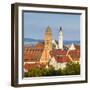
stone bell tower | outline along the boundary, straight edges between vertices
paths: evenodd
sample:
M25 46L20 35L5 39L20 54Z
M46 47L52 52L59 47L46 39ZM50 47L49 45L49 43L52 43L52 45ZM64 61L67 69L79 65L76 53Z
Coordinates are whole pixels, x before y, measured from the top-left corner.
M45 33L45 49L51 51L52 49L52 31L50 27L51 26L48 26Z
M50 54L51 49L52 51L52 31L49 25L46 29L45 33L44 42L45 42L44 46L44 50L42 54L42 55L40 62L42 63L46 63L47 65L51 57Z

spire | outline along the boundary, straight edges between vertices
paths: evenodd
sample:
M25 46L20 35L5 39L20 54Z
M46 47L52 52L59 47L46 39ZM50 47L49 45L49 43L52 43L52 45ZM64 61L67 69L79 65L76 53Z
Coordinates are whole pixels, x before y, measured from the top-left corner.
M62 27L61 26L59 32L62 31Z
M62 27L60 27L60 31L62 31Z
M49 25L46 30L46 32L51 32L51 27Z
M58 40L59 44L59 49L63 50L63 36L62 27L60 27L59 34L58 38L59 36L59 42Z

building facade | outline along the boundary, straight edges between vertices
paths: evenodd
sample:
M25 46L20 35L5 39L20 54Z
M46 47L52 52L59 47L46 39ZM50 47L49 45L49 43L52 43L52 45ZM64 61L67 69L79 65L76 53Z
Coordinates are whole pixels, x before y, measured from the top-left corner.
M30 46L26 48L25 47L24 54L24 67L25 71L27 71L31 68L34 67L38 68L36 67L44 67L48 68L50 66L54 67L56 71L57 70L60 68L63 69L69 61L70 62L80 62L80 46L77 45L77 46L73 44L69 47L66 47L63 43L63 34L61 26L60 29L58 38L58 42L56 44L55 40L52 40L52 30L50 26L49 25L46 29L44 38L44 42L40 43L42 42L38 42L35 46ZM57 48L53 48L53 45L57 46L55 47Z

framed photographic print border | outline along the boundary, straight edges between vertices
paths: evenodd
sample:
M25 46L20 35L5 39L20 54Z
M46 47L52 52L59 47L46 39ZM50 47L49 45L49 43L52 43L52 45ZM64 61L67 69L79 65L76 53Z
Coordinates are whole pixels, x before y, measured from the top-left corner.
M34 4L18 3L14 3L16 4L12 4L11 7L11 85L16 87L27 86L33 86L48 85L52 85L61 84L65 84L80 83L86 83L88 80L88 74L87 70L88 70L87 66L88 68L87 63L87 57L88 53L87 55L88 44L88 40L87 36L88 38L87 33L88 33L87 28L88 23L87 22L87 16L88 12L87 7L81 7L73 6L69 6L53 5L48 5L38 4ZM20 67L19 66L19 57L18 55L20 50L18 49L19 41L20 43L19 36L19 32L20 34L19 29L19 7L29 7L42 8L49 9L47 8L56 9L61 9L65 10L63 9L68 10L66 9L73 10L83 10L85 13L85 30L84 28L85 32L85 80L81 80L69 81L55 82L57 81L53 82L45 82L41 83L39 82L40 83L35 82L37 83L26 83L28 84L21 83L20 85L19 80L19 67L21 71L22 71ZM47 12L54 13L55 13L54 11L50 12L50 11ZM62 12L65 13L70 13L72 12ZM77 14L78 13L71 13L73 14ZM46 12L44 11L43 11L41 12ZM23 20L22 23L23 25ZM26 9L25 11L27 11ZM57 12L58 14L58 11Z

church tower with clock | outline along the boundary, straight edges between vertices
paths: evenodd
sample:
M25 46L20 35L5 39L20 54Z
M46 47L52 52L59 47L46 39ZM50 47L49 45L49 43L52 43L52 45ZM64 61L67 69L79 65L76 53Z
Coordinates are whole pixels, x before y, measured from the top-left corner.
M63 50L63 36L62 27L60 27L59 36L58 38L59 42L58 40L58 45L59 49Z

